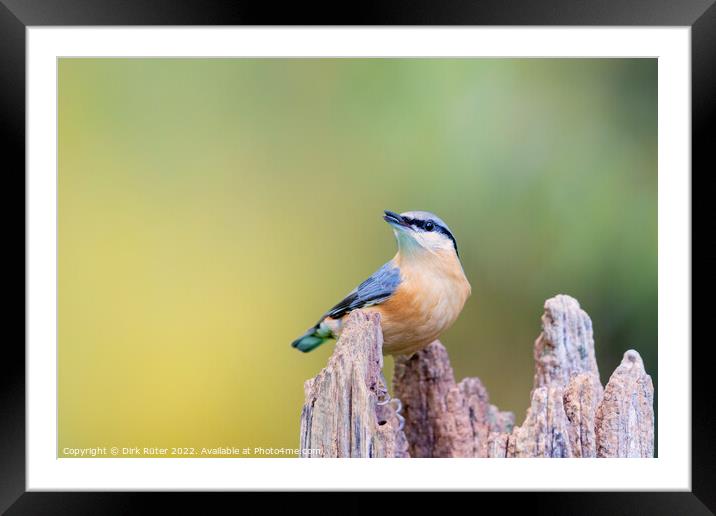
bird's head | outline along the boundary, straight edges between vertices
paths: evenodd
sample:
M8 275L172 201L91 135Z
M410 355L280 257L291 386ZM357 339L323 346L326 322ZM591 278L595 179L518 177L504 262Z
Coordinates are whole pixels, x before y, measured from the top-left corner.
M459 256L455 238L445 222L432 213L424 211L408 211L400 214L386 210L383 219L392 226L397 240L400 254L413 254L427 251L433 253L455 253L455 256Z

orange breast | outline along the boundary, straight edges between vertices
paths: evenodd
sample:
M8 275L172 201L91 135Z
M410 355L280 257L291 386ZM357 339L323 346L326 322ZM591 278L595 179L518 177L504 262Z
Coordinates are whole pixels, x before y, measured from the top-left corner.
M462 310L471 290L457 257L451 261L449 256L440 263L401 263L401 283L391 298L381 304L366 309L366 311L378 311L381 315L382 327L384 339L383 349L385 354L409 354L426 346L453 324Z

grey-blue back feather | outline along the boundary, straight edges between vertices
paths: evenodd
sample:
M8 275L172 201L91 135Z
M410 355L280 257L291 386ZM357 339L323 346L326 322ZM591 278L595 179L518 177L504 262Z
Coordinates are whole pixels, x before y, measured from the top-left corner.
M385 264L366 280L363 282L339 303L329 310L323 318L330 317L337 319L354 310L369 306L375 305L385 301L395 292L401 281L399 268L391 261Z

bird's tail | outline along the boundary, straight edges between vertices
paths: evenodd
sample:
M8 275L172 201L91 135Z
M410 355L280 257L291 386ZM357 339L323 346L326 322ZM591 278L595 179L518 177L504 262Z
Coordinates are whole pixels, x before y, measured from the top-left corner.
M327 340L332 339L332 332L323 324L320 323L311 328L302 336L292 342L292 346L303 352L309 352L322 344Z

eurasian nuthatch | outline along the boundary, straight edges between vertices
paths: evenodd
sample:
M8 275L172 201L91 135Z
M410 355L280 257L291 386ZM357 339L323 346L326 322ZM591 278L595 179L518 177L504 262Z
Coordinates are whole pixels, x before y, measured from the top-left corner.
M394 258L384 265L330 310L311 328L302 336L293 342L292 346L304 352L310 351L328 339L338 337L342 329L344 317L353 310L375 311L380 313L383 336L383 352L390 355L410 354L425 347L455 322L471 292L471 287L465 276L459 257L456 240L448 227L440 218L429 212L413 211L400 214L385 210L384 219L393 227L398 245L398 251Z

